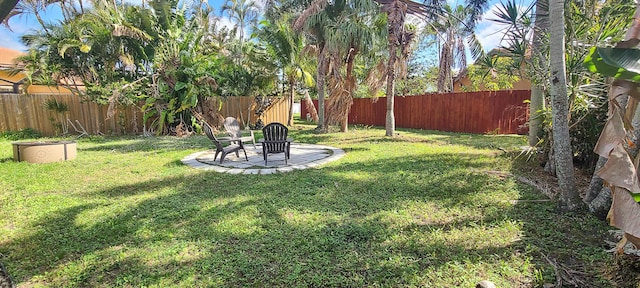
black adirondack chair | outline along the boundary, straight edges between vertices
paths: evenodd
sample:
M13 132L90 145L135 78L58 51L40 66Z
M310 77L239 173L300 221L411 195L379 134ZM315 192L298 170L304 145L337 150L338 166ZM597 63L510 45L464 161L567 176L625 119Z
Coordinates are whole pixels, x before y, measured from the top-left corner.
M203 123L203 129L208 138L211 140L216 147L216 153L215 151L214 161L216 160L217 156L221 153L220 163L222 163L227 154L234 152L239 159L239 150L242 150L244 152L245 158L248 162L248 158L244 148L242 140L228 137L220 138L215 137L212 128L207 123ZM229 145L225 146L221 144L225 142L229 142Z
M264 138L259 140L260 143L262 143L263 153L263 157L265 161L265 165L267 165L267 155L269 154L284 153L285 157L285 164L288 164L286 160L290 158L290 145L293 140L292 138L288 138L288 128L284 125L280 123L275 122L267 125L262 129Z

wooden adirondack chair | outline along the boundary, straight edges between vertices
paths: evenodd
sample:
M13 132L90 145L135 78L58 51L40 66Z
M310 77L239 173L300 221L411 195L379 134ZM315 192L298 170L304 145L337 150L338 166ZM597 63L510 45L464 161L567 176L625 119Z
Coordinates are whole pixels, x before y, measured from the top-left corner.
M288 128L283 124L274 122L267 125L262 129L264 138L259 140L260 143L262 143L263 153L263 157L265 161L265 165L267 165L267 154L284 153L285 155L285 164L288 164L286 160L290 158L290 145L293 139L288 137Z
M254 132L251 130L249 130L251 135L249 136L242 136L242 131L240 128L239 123L236 118L230 117L226 117L224 120L223 125L226 131L230 137L236 139L240 139L245 143L252 142L255 149L256 147Z
M228 137L220 138L215 137L212 128L207 123L203 123L203 129L208 138L213 142L216 147L216 152L214 157L214 161L216 160L217 156L221 153L220 163L222 163L227 154L234 152L239 159L239 150L243 150L246 159L248 162L248 158L241 139L236 139ZM221 145L224 142L229 142L230 144L226 146Z

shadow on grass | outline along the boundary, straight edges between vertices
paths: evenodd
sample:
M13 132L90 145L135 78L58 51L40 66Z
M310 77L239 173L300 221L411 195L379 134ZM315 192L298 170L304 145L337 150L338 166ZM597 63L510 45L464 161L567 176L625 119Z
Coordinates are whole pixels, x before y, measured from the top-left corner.
M384 136L384 130L366 128L364 129L358 129L356 125L353 130L371 130L371 133L377 134L358 138L350 138L346 136L348 142L357 143L384 142L382 143L413 142L420 142L430 144L447 144L468 146L479 149L483 149L508 148L509 150L527 145L520 135L491 135L456 133L431 130L412 129L400 128L396 130L397 136L393 137Z
M203 172L185 176L179 175L87 192L85 204L59 210L33 222L30 232L0 244L0 253L7 255L16 280L51 286L334 286L342 287L455 285L470 287L480 280L489 278L502 287L532 284L536 268L530 267L527 259L535 257L541 266L539 251L566 251L571 247L585 249L582 240L569 235L579 229L589 229L579 222L582 216L557 215L549 210L550 204L528 203L514 205L484 197L503 180L490 175L472 172L469 168L481 169L489 167L479 155L442 153L350 162L344 161L324 168L269 175L237 175ZM522 197L532 197L530 188L518 187Z
M136 151L140 151L145 152L161 150L164 151L180 151L196 147L211 147L212 145L210 141L204 136L194 135L196 136L187 137L183 138L166 136L162 137L153 137L131 136L130 138L114 137L103 137L97 138L87 141L91 146L87 148L79 147L78 150L91 151L110 151L124 153Z

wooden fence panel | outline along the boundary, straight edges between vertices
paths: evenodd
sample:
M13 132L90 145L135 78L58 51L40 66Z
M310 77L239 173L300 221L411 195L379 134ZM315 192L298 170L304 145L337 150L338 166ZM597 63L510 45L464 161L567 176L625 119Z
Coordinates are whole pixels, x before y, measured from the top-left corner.
M141 133L143 125L143 114L139 107L132 106L126 107L117 107L113 116L108 118L108 105L99 105L93 102L82 102L79 97L69 94L41 95L7 94L0 94L0 132L9 131L15 131L25 128L31 128L41 132L46 136L52 136L56 134L55 129L49 118L53 116L64 121L70 120L77 126L76 119L89 134L120 134ZM229 97L222 105L222 110L218 112L224 117L230 116L246 121L246 117L250 117L250 124L255 123L258 119L254 112L255 106L253 97ZM274 98L273 103L264 113L261 118L265 125L272 122L286 123L289 110L289 105L285 98ZM60 116L46 109L45 104L51 98L68 105L69 110ZM214 101L207 101L204 105L214 105L214 110L218 111L219 104ZM74 133L73 127L69 126L69 132Z
M526 134L528 130L526 126L528 119L528 104L523 102L530 98L530 90L512 90L508 91L490 91L441 94L428 94L402 97L402 96L395 97L395 113L396 127L471 133ZM375 102L368 98L355 99L349 114L349 123L379 126L384 126L386 117L386 98L380 98ZM301 108L301 115L306 115L307 111L303 101ZM317 108L317 103L315 99L314 104Z
M254 97L226 97L228 98L222 101L222 107L218 113L225 118L230 116L236 118L240 122L241 128L244 128L244 123L247 122L247 117L249 117L249 124L254 125L258 119L261 119L264 125L274 122L287 123L287 119L289 111L289 104L286 98L275 98L271 99L272 103L259 118L255 113L256 107ZM215 100L211 101L207 101L204 105L213 105L213 110L217 111L220 104L219 100Z
M287 123L289 111L289 103L286 98L277 98L273 100L273 103L261 117L262 120L265 125L273 122L277 122L285 124Z

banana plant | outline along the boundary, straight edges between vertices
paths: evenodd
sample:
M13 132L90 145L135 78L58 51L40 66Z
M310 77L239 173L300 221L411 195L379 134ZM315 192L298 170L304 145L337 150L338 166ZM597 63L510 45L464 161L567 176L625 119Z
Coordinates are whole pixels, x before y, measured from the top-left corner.
M585 65L591 72L618 79L623 79L635 82L640 82L640 49L634 48L604 47L593 47L584 62Z
M623 230L626 234L618 244L617 252L621 254L627 241L632 242L636 247L640 247L640 205L636 202L640 201L640 186L637 172L639 159L635 147L639 145L638 134L631 132L639 128L633 125L632 121L636 116L640 99L639 83L640 79L640 50L635 49L640 42L640 4L636 4L635 14L632 25L628 29L624 40L619 42L614 48L600 47L593 47L584 62L591 72L598 73L615 79L611 84L608 92L609 110L607 121L595 147L594 152L607 160L595 174L603 179L611 191L612 204L607 216L611 225ZM626 106L620 103L621 99L628 99ZM628 137L633 133L635 137Z

